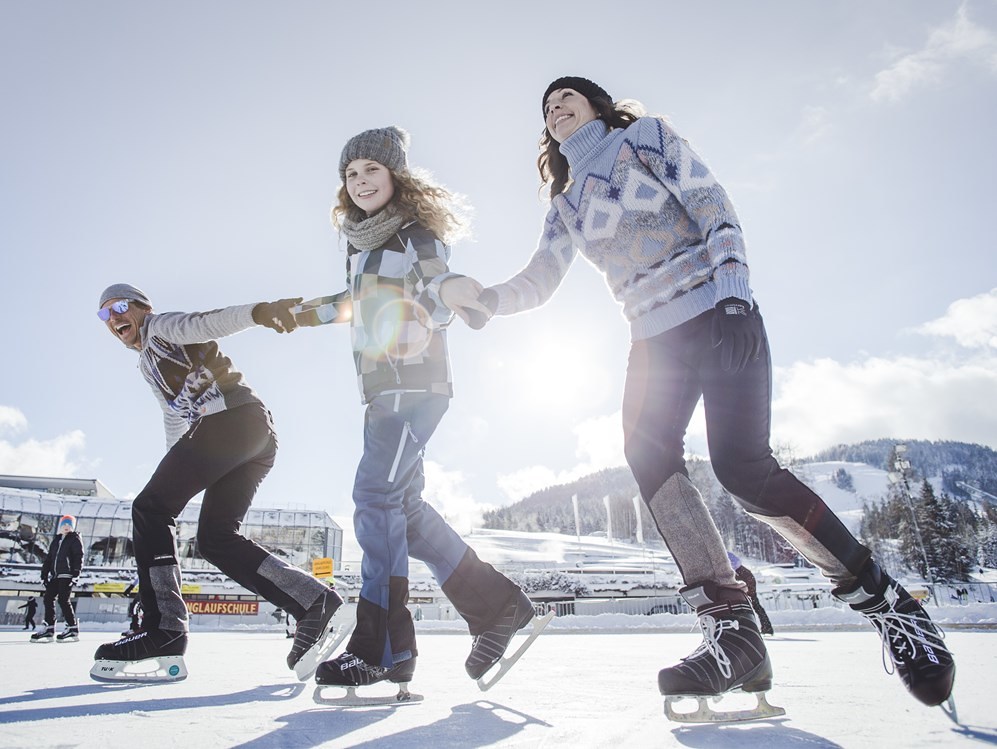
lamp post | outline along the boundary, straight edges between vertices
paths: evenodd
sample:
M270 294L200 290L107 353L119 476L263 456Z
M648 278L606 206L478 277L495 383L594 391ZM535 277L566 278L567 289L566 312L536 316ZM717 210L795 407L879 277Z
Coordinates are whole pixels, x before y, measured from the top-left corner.
M925 564L926 577L933 590L934 582L923 539L919 526L908 479L911 463L904 456L907 450L906 445L900 444L895 446L896 458L893 466L899 475L891 473L890 478L900 484L901 491L910 511L912 519L918 546Z

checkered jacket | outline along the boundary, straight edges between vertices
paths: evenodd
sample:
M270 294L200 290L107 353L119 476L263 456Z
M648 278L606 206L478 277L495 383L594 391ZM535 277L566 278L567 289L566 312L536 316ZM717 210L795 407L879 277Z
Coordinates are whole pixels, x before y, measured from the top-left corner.
M376 396L390 392L429 392L452 396L453 390L445 327L453 320L453 312L443 304L439 296L441 282L457 275L448 271L450 248L415 220L404 226L381 247L371 251L361 251L348 244L347 281L352 301L352 343L362 401L366 403Z

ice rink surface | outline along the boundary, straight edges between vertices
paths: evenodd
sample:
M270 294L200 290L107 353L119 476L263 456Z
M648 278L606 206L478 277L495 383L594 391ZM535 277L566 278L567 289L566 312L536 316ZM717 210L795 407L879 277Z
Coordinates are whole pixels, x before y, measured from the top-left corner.
M484 693L462 671L471 640L466 634L426 632L419 635L419 664L410 689L425 696L425 702L399 707L329 708L313 702L314 683L300 684L283 663L291 641L276 632L199 632L192 635L186 659L190 675L185 682L157 685L104 685L88 678L95 647L115 633L85 632L78 643L29 644L25 632L0 632L0 748L53 749L68 747L156 749L160 747L219 748L366 747L409 749L460 747L746 747L828 749L836 747L965 747L997 744L997 633L993 631L950 630L947 640L957 659L956 699L962 726L955 726L939 708L925 708L907 694L897 677L884 673L879 640L873 632L783 632L767 640L776 673L769 701L787 710L785 717L746 724L686 726L667 721L656 685L656 671L692 651L700 639L696 633L631 633L552 631L543 634L503 681ZM733 707L754 704L746 695L728 697ZM391 685L371 686L365 693L392 693Z

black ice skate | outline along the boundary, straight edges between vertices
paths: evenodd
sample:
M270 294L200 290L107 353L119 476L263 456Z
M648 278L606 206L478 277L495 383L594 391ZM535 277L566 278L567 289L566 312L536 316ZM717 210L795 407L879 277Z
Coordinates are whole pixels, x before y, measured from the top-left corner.
M415 657L403 661L390 668L372 665L348 652L344 652L337 657L319 665L315 675L317 686L313 696L314 701L321 704L344 706L380 705L393 704L407 704L422 701L423 696L409 692L408 686L414 674L416 662ZM386 696L359 696L355 690L359 687L364 687L383 681L397 684L399 688L397 694ZM323 697L322 692L324 686L334 686L346 688L348 693L343 697L335 698Z
M187 632L154 629L142 631L114 642L101 645L95 653L95 663L90 672L93 680L111 682L167 682L184 680L188 674L183 657L187 644Z
M834 594L868 619L878 631L882 640L884 668L889 672L895 670L905 686L916 699L929 706L945 705L943 709L955 720L955 705L951 694L954 682L955 666L952 654L944 644L944 632L932 622L926 611L906 590L888 575L874 562L870 562L859 578L855 589L846 593L835 590Z
M665 713L669 719L679 722L702 723L744 721L785 715L785 709L768 704L765 694L772 686L772 668L749 600L740 590L718 587L709 583L684 588L680 592L689 604L695 608L704 641L696 650L677 665L660 671L658 677L659 692L665 696ZM708 698L718 699L727 693L739 691L754 694L758 700L755 709L719 712L709 707ZM699 707L694 712L676 712L672 705L683 698L695 698Z
M49 643L54 640L55 634L54 625L46 625L30 636L30 642L35 643Z
M335 614L344 609L342 597L333 589L329 588L316 599L296 625L292 647L287 657L288 668L293 670L300 681L307 681L314 673L319 663L331 654L348 633L348 624L342 615L334 619Z
M497 683L521 656L548 624L553 616L553 612L535 620L533 630L526 641L510 656L504 657L513 636L535 618L535 614L532 602L521 589L517 589L498 618L486 631L474 636L471 651L465 662L465 670L471 678L476 680L481 691L486 691ZM497 664L501 664L499 670L488 681L483 678L488 671Z
M67 625L66 629L55 638L59 642L77 642L79 639L79 632L78 625Z

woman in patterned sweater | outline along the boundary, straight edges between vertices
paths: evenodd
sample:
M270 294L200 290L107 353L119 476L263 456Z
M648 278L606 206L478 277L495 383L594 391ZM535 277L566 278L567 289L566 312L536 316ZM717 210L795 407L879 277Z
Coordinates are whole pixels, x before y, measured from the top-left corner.
M764 322L751 292L742 228L729 197L696 151L661 117L643 116L638 102L615 102L602 87L583 77L559 77L547 87L541 102L545 126L540 142L539 171L552 199L538 246L525 268L506 282L483 290L470 278L450 280L444 293L453 307L480 300L496 315L511 315L537 307L550 299L579 250L603 272L630 325L632 342L622 409L626 457L659 531L673 555L686 584L680 592L698 612L707 647L658 674L662 694L717 695L736 688L761 693L771 685L772 669L743 585L736 580L719 533L697 489L690 482L684 460L684 433L698 401L704 399L710 455L717 478L750 514L773 527L835 584L834 594L870 619L888 643L915 642L913 649L891 648L897 672L917 698L934 706L950 696L955 667L935 625L906 591L883 571L821 499L774 459L770 446L771 364Z

